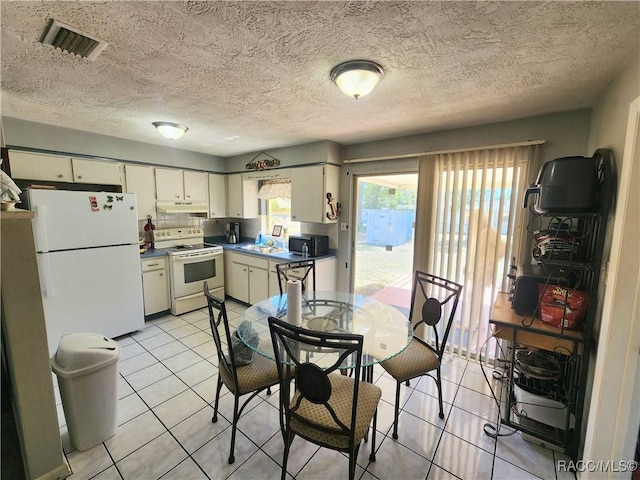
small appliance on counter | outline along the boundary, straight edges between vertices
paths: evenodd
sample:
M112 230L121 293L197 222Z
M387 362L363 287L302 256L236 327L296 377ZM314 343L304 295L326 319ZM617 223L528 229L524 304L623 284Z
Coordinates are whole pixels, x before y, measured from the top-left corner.
M241 243L241 224L238 222L232 222L226 225L226 230L227 242L231 244Z
M552 285L562 285L573 286L577 278L570 270L562 271L550 266L525 264L523 265L511 265L511 271L509 277L512 281L510 300L513 310L519 315L531 315L535 314L539 315L539 303L540 297L539 286Z
M289 237L289 251L296 254L303 255L305 245L309 257L320 257L328 254L328 245L329 241L328 236L324 235L302 234L302 235Z

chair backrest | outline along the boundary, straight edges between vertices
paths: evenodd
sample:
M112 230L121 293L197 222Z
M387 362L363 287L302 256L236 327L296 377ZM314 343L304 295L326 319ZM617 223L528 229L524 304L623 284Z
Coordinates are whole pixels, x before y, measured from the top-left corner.
M277 264L276 267L280 292L281 295L286 292L287 284L288 280L294 278L302 282L302 291L307 290L305 284L312 283L308 286L313 292L316 288L315 260L311 259L285 263Z
M209 291L207 282L205 281L203 287L204 294L207 299L211 331L216 347L218 359L218 366L219 370L224 371L223 378L231 378L237 390L238 382L236 370L238 365L236 361L237 355L236 348L244 348L240 341L232 341L232 335L230 331L226 308L224 300L214 296Z
M355 428L363 341L363 336L358 334L324 333L297 327L274 317L269 317L269 325L280 381L280 410L288 424L291 418L313 429L344 437L351 447L354 442ZM353 389L353 399L349 414L345 416L339 405L332 403L332 391L331 378L340 377L341 383L348 379L349 387ZM334 420L320 428L312 417L308 402L312 403L316 413L321 410ZM352 378L336 373L344 365L356 366ZM307 361L307 354L310 349L314 350L313 363ZM292 379L294 387L291 391Z
M463 286L443 278L420 271L415 271L410 318L413 323L414 332L420 325L431 326L434 333L436 354L442 357L455 315ZM440 326L440 321L444 318L446 323Z

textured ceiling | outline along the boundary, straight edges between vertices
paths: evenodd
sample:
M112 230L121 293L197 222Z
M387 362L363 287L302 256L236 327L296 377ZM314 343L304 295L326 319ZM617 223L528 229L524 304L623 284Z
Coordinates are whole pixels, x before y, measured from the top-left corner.
M322 140L348 144L594 106L603 90L640 45L639 2L451 2L153 1L1 1L2 115L145 142L224 156ZM109 44L93 63L38 43L49 19L55 19L106 40ZM334 65L352 59L373 59L385 68L385 77L371 94L356 101L343 95L328 76ZM150 126L152 121L172 121L187 125L190 130L178 141L165 140Z

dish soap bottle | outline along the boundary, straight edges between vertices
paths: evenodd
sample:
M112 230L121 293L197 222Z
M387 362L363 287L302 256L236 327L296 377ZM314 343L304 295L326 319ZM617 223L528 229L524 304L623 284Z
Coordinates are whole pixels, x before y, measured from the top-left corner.
M261 231L259 231L256 237L255 242L256 245L260 245L262 242L262 235Z
M304 243L302 247L302 256L304 259L308 258L308 247L307 243Z

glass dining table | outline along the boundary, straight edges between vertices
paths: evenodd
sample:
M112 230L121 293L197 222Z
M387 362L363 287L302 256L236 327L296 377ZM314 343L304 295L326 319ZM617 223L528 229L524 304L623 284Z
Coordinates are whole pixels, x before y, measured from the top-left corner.
M352 293L325 291L307 291L301 295L301 318L298 325L313 331L340 333L338 332L363 334L363 354L360 365L371 374L373 366L398 354L406 348L412 337L412 329L409 319L400 311L394 307L364 295ZM251 322L251 334L248 329L238 329L238 335L245 344L258 354L271 359L275 359L269 329L268 318L272 316L287 321L288 297L285 293L259 302L248 308L239 320ZM321 362L321 358L310 355L311 361L317 364ZM342 369L354 368L352 364L345 362ZM252 338L242 338L243 333ZM256 345L256 334L259 340Z

